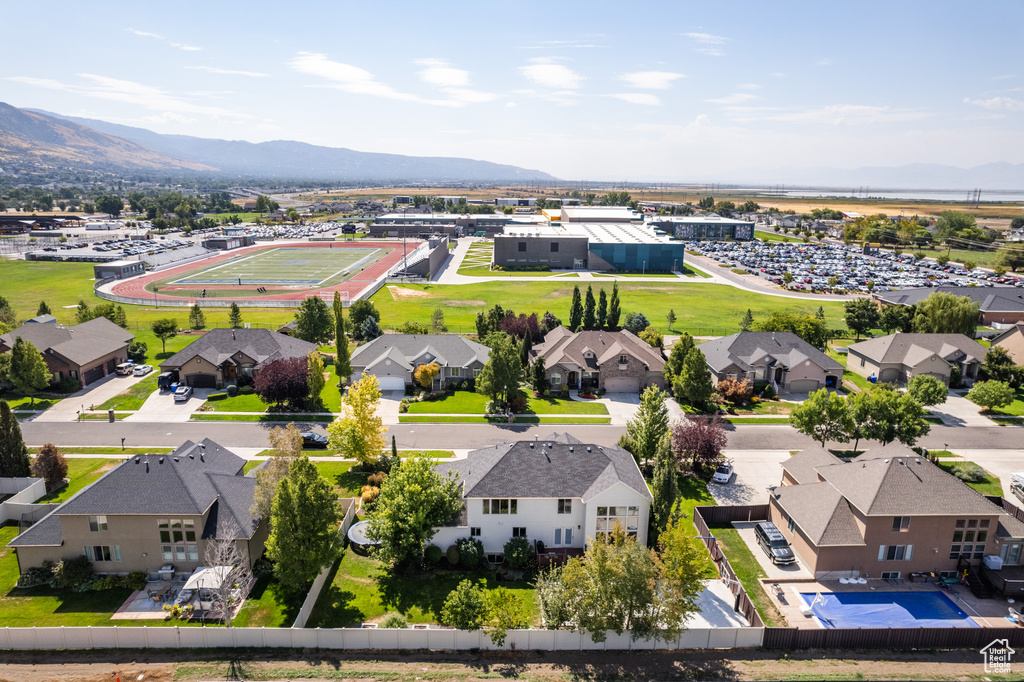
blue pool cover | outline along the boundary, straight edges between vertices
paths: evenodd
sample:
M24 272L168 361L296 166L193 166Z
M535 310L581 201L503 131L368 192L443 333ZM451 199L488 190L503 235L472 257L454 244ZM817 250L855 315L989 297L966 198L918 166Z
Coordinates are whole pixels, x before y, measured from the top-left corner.
M820 599L814 603L818 593L801 593L807 604L811 606L813 613L826 628L862 628L979 627L971 618L942 592L914 591L910 592L871 592L821 593L824 603Z

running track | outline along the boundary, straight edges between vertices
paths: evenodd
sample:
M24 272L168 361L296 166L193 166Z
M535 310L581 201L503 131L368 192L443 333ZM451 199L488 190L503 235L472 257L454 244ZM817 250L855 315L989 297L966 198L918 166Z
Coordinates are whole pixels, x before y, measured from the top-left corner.
M111 294L152 300L171 301L184 305L194 299L189 297L169 296L162 294L155 295L144 287L150 283L203 268L258 251L270 248L333 248L380 248L393 250L345 282L320 289L303 289L282 291L247 300L301 300L311 296L332 297L335 290L342 292L343 299L354 301L361 291L380 278L401 261L403 255L402 244L398 242L360 241L351 243L325 242L293 242L277 245L270 243L230 251L201 261L197 261L115 283L111 288ZM410 240L407 245L407 251L411 253L421 242ZM253 285L244 285L235 289L252 289ZM233 287L217 285L217 289L230 289Z

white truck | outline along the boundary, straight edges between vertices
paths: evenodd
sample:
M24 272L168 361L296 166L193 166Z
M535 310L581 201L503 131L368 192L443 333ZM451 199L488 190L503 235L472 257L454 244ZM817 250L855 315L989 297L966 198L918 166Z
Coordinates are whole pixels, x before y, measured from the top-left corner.
M1024 501L1024 472L1011 473L1011 491L1019 500Z

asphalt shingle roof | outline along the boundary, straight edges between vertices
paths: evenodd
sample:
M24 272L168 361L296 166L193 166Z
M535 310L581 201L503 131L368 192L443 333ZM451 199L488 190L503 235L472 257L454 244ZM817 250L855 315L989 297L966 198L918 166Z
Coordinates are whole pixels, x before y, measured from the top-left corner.
M889 335L859 342L849 346L849 350L879 363L897 363L914 366L934 354L945 360L961 362L974 360L982 363L989 350L977 342L961 334L894 333Z
M352 369L369 367L382 358L387 357L404 360L406 367L411 367L410 363L427 351L443 366L466 367L476 361L485 364L490 356L488 347L455 334L412 335L408 334L385 334L365 345L359 347L352 355L351 361Z
M28 323L0 336L3 345L13 348L17 336L31 343L41 352L45 354L51 349L60 355L81 366L95 359L116 351L132 341L134 335L105 318L100 317L81 324L69 327L64 325L44 323Z
M317 348L315 344L267 329L232 329L216 328L204 334L180 351L161 363L161 367L170 368L182 366L197 356L201 357L217 367L240 351L255 361L257 365L274 360L304 357Z
M979 303L981 312L1024 312L1024 292L1014 287L995 287L939 286L937 287L923 287L895 290L876 294L875 298L886 303L911 306L922 301L935 292L939 292L968 297L973 301Z
M664 368L664 359L660 352L627 330L621 330L617 332L599 331L583 331L575 334L561 326L549 332L542 343L533 347L531 355L543 357L547 367L567 361L577 366L595 368L621 354L626 354L637 358L647 365L648 371L661 372ZM594 355L588 359L584 354L588 351Z
M826 370L842 371L843 366L792 332L738 332L738 333L703 343L699 346L709 366L716 371L721 371L733 364L745 371L751 371L755 364L767 357L776 361L786 368L794 367L805 360L809 360Z
M818 483L817 467L843 463L840 459L820 446L813 446L803 450L783 461L781 466L800 484Z
M813 543L817 545L864 545L864 540L856 523L854 514L847 500L828 482L806 484L778 487L773 493L779 506L790 516Z

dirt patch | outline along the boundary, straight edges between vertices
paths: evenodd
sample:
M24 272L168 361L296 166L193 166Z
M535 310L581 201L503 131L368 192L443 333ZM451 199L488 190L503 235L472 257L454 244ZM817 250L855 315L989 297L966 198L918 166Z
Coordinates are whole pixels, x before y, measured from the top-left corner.
M92 472L95 474L101 475L111 470L122 462L120 460L116 461L109 462Z
M388 286L388 288L394 300L399 301L420 298L427 298L436 297L436 295L426 291L415 289L410 289L402 287Z
M482 307L486 306L486 301L482 300L475 300L472 299L468 300L454 300L445 302L444 306L453 307Z

